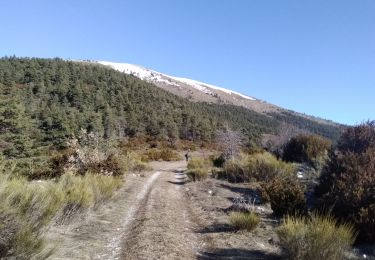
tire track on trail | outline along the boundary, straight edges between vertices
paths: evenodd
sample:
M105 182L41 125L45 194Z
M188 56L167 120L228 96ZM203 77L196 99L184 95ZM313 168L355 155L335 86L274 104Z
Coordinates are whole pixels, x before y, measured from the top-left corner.
M116 259L120 259L121 247L122 240L126 237L129 232L131 228L130 225L135 219L137 214L144 203L147 199L153 184L159 176L161 172L157 171L150 177L144 185L142 189L138 194L135 201L133 203L123 221L122 227L119 229L123 231L116 235L114 235L107 247L110 254L99 255L93 259L109 259L107 260Z
M120 259L121 247L122 242L134 220L139 209L144 202L157 179L161 173L159 170L149 175L147 179L141 177L131 176L127 176L124 185L115 195L112 199L95 210L91 210L85 214L79 215L67 225L55 226L51 227L46 236L49 243L49 247L54 250L53 254L48 258L57 260L68 259Z
M191 210L185 196L183 185L186 179L182 169L175 168L164 171L150 190L148 197L143 201L136 218L132 224L128 234L124 239L123 244L122 259L196 259L198 250L202 246L199 242L198 236L195 231L196 226L191 215Z
M194 209L190 204L190 200L187 196L185 184L186 178L184 171L186 167L186 161L177 162L152 162L151 165L155 171L146 173L147 178L131 175L126 177L124 185L116 193L112 199L106 203L101 205L95 210L90 210L86 213L72 220L70 224L52 227L48 232L47 238L51 245L58 245L49 259L103 259L107 260L128 259L196 259L198 250L203 247L200 236L197 232L197 221Z

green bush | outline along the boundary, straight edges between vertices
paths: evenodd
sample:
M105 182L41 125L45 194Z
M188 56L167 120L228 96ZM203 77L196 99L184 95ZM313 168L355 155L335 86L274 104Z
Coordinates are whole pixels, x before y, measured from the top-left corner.
M260 222L260 217L256 214L253 212L231 212L229 216L229 220L231 225L235 228L239 230L243 229L248 231L252 231L253 230L257 227Z
M295 177L288 177L286 178L276 178L271 181L262 184L262 191L263 199L270 202L272 210L276 216L282 216L286 214L299 214L305 212L306 202L304 191L304 188L298 182Z
M328 152L330 149L332 144L330 140L317 135L304 135L300 134L300 135L293 137L286 145L283 152L283 160L290 162L308 163L316 168L321 167L327 157Z
M345 252L348 250L353 243L356 235L352 226L348 224L339 224L333 217L329 216L324 217L314 213L311 218L297 217L293 217L287 216L284 220L282 224L277 230L281 246L285 249L289 259L296 259L311 260L322 259L339 260L344 259Z
M227 161L224 165L224 171L228 180L234 182L248 182L253 180L260 181L268 181L278 176L290 176L294 174L296 168L293 164L287 163L279 160L274 156L269 153L266 152L262 153L257 153L249 155L241 155L240 159L235 159Z
M358 126L347 129L339 140L335 151L330 154L330 159L321 176L315 191L318 198L318 206L321 210L328 209L332 209L332 214L341 220L353 222L359 231L358 241L375 242L375 197L374 193L375 173L375 122L368 122Z

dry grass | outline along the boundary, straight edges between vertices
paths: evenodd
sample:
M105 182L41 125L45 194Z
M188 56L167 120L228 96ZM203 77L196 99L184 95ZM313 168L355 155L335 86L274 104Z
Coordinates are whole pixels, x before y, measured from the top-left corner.
M150 149L145 152L144 153L142 157L142 161L148 162L149 161L177 161L181 160L181 158L177 152L169 148L164 148L160 150L156 148L151 148L153 149Z
M208 171L204 169L192 169L187 171L186 170L186 174L191 181L201 181L207 179L208 175Z
M191 158L188 163L187 167L188 169L186 172L186 174L190 180L195 181L200 181L206 179L208 176L209 169L211 165L210 161L200 158Z
M91 207L108 198L112 195L114 191L120 187L122 180L118 177L107 176L88 174L84 176L75 176L71 174L65 174L59 179L55 181L51 180L38 182L36 181L30 182L23 178L12 178L8 175L0 174L0 181L0 257L14 257L23 259L34 255L35 256L41 257L40 253L47 254L49 252L43 252L43 239L42 235L43 229L54 218L60 216L70 215L79 210Z
M224 165L224 172L228 180L234 182L248 182L253 180L260 181L267 181L276 177L279 176L293 175L295 171L295 165L281 161L271 154L266 152L262 153L257 153L249 155L245 154L242 154L239 159L235 159L227 161Z
M329 259L336 260L343 259L346 252L354 242L356 235L353 228L350 224L339 224L332 216L321 216L317 214L313 214L311 218L297 217L286 217L284 221L277 231L280 238L281 247L285 248L287 255L290 259L304 259L308 260L323 259Z
M256 214L253 212L231 212L229 216L229 220L231 225L237 229L242 230L252 231L253 230L257 227L260 222L260 217Z

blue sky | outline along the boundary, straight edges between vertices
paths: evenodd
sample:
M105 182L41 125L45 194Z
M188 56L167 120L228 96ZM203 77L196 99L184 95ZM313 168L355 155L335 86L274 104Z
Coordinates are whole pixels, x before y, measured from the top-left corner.
M349 124L359 123L364 120L375 118L375 0L369 0L170 0L126 0L122 1L68 0L63 1L33 0L0 0L0 56L10 55L40 57L57 57L77 59L105 60L138 64L169 74L191 78L235 90L293 110Z

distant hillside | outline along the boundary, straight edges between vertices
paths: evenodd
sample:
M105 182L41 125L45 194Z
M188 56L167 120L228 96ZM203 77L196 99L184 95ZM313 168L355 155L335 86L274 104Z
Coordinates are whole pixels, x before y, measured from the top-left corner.
M334 139L338 137L340 129L338 125L322 123L290 113L268 115L230 104L224 104L201 102L192 102L157 87L134 76L125 74L99 64L65 61L60 59L12 58L0 58L0 150L9 157L29 156L42 148L53 147L64 147L66 139L83 128L98 132L107 138L145 134L155 138L177 138L195 140L213 140L217 130L227 126L244 133L251 142L257 142L263 133L275 133L280 123L285 121L297 127Z
M98 61L92 63L98 63L109 67L124 73L132 75L144 80L181 97L187 98L191 101L223 104L227 104L244 107L259 113L268 114L276 114L274 113L287 114L299 117L303 117L323 124L336 125L334 122L288 110L258 99L254 97L248 96L226 88L220 87L190 79L180 77L172 76L136 65L125 63L117 63L105 61Z

